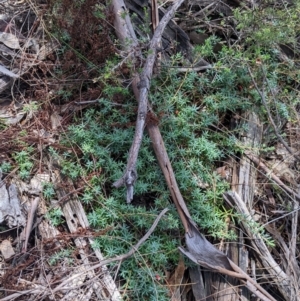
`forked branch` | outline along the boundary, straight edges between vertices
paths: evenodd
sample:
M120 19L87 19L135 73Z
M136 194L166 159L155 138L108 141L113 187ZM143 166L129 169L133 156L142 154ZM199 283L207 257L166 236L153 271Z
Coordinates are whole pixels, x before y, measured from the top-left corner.
M148 102L148 94L150 87L150 82L152 77L154 64L156 59L157 52L159 47L164 29L174 15L179 6L183 3L184 0L179 0L173 4L173 5L167 12L159 23L155 31L149 47L148 54L144 67L137 84L137 89L139 90L138 101L138 112L134 137L128 158L127 165L125 172L121 179L118 180L112 185L118 188L125 185L127 189L127 203L131 202L133 198L133 189L137 176L136 165L139 151L142 141L143 134L146 122ZM135 37L132 44L136 45L136 39ZM131 38L136 36L131 34ZM132 28L132 26L127 26L128 28Z

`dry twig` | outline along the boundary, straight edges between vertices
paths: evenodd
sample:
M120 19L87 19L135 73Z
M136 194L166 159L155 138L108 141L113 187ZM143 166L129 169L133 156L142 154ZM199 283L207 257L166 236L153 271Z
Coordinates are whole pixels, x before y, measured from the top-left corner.
M119 255L112 258L108 258L93 266L92 266L81 273L79 273L65 280L58 286L54 289L53 288L53 292L58 292L56 291L64 290L65 285L71 281L85 273L89 272L89 271L97 269L105 265L107 265L113 262L118 261L122 261L132 256L139 248L150 236L154 231L161 218L162 218L169 209L165 208L157 217L151 227L143 237L139 240L137 244L132 247L126 254ZM70 289L69 287L66 289Z
M129 153L127 166L124 174L122 178L116 181L113 185L117 188L126 185L127 189L127 203L131 202L133 198L133 187L137 177L136 165L138 154L141 144L146 121L148 102L148 94L150 87L150 81L152 76L154 63L156 58L158 48L160 44L163 32L166 26L173 16L178 8L183 2L185 0L180 0L175 2L171 8L166 13L162 19L159 23L155 31L149 47L149 54L139 80L137 87L139 91L138 100L139 105L138 108L138 114L133 142ZM132 28L132 26L127 26L128 28Z
M300 200L300 196L294 191L286 185L269 169L258 157L253 154L249 152L246 152L246 156L257 165L257 167L264 171L266 177L269 177L288 193L291 194L291 198L294 199Z
M109 264L116 261L122 261L132 256L140 247L150 236L154 231L162 217L164 216L169 209L165 208L157 217L153 223L151 227L143 237L139 240L137 244L132 247L126 254L119 255L112 258L106 259L97 264L86 269L82 272L76 273L78 274L73 275L65 280L59 285L51 290L51 293L46 287L43 291L41 288L37 289L27 290L22 292L18 292L1 299L1 301L8 301L27 294L34 294L39 295L44 294L40 298L42 299L49 294L53 294L59 292L59 291L76 289L86 284L85 282L80 284L73 287L70 287L68 284L76 279L76 278L81 277L89 272Z

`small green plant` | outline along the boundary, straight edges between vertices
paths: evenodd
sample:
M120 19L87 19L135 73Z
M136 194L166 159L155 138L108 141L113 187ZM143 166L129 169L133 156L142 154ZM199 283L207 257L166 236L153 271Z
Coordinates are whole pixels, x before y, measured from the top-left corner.
M253 233L255 238L257 235L265 242L267 246L271 247L275 247L275 243L273 238L267 233L265 231L264 227L258 223L246 216L238 216L237 219L243 222L250 228L252 234Z
M53 226L57 226L63 223L63 213L60 208L55 208L46 213L46 218L51 222Z
M66 260L68 264L72 264L73 263L73 259L71 257L73 250L69 249L65 249L67 250L62 250L58 252L57 252L51 256L50 257L48 260L49 265L53 266L56 265L63 260Z
M5 162L2 162L0 166L0 170L4 173L7 173L11 171L12 170L12 166L10 162L3 161Z
M22 109L24 112L29 113L33 113L37 111L38 111L39 107L39 104L35 101L31 101L30 103L26 104L25 103Z
M64 89L60 90L57 91L58 96L59 96L64 100L68 100L72 95L72 91Z
M29 177L31 170L34 164L31 158L31 153L33 152L33 148L29 147L27 147L27 148L19 152L13 154L13 158L14 158L19 168L19 174L21 178L21 179L25 179Z
M96 17L100 19L105 19L105 14L104 12L105 8L104 6L100 4L96 4L94 8L94 12L93 12Z
M44 198L48 200L52 198L56 195L53 183L48 182L44 182L43 184L42 182L42 191Z

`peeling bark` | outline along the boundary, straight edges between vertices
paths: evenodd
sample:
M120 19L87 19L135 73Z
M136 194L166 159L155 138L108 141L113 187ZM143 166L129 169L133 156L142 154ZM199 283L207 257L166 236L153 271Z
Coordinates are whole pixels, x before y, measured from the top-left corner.
M26 224L26 220L21 208L20 202L18 196L17 188L14 184L10 184L7 190L5 183L1 181L2 177L2 172L0 169L0 223L6 223L9 228L24 226Z

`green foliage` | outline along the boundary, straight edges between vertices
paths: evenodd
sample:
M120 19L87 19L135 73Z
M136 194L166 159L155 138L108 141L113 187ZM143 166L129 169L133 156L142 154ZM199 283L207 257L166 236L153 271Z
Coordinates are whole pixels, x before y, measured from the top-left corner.
M93 12L96 17L100 19L105 19L105 15L104 11L105 7L104 6L100 4L96 4L94 10L94 12Z
M44 182L42 186L43 188L42 192L45 199L49 199L48 200L52 198L56 195L53 183L48 182Z
M53 266L56 265L63 260L64 260L69 264L71 264L73 261L72 257L71 259L70 257L73 251L74 250L68 249L64 249L66 250L62 250L58 252L57 252L51 256L48 260L49 265Z
M25 179L29 177L30 173L31 170L34 164L31 158L31 153L33 152L33 148L29 147L27 147L27 148L19 152L13 154L13 158L14 158L19 168L19 174L21 178L21 179Z
M244 46L252 45L252 49L260 47L272 47L276 43L295 43L295 38L299 30L299 19L300 5L299 1L295 1L293 6L288 6L287 2L278 3L277 1L272 0L263 4L252 10L247 10L235 9L235 17L239 24L238 23L237 29L241 30L243 36L245 40Z
M217 165L230 156L238 154L249 148L238 140L240 130L247 131L243 126L230 130L224 124L228 117L250 110L260 115L262 121L268 122L268 109L277 123L296 120L293 108L300 102L295 86L299 84L299 75L292 61L282 62L279 58L278 43L290 43L294 46L298 23L299 7L278 9L265 3L266 9L257 8L253 11L235 10L235 18L241 39L233 46L224 45L218 53L212 52L220 39L212 35L203 45L195 47L195 56L212 62L214 66L203 73L190 72L179 73L176 68L185 61L179 53L172 57L166 65L162 64L161 71L152 81L149 96L151 107L159 119L159 126L180 188L194 220L205 233L215 238L235 239L234 233L227 230L226 219L231 218L242 219L223 207L223 193L230 187L215 171ZM116 56L108 60L95 80L103 84L103 93L95 108L86 110L69 128L62 141L65 146L76 149L76 153L69 151L62 154L52 148L48 149L51 155L60 160L63 174L74 180L84 179L87 185L81 196L82 203L89 212L88 217L91 226L97 229L112 229L95 240L94 248L99 248L108 257L119 255L127 252L149 228L157 215L163 208L170 207L170 212L159 224L152 236L138 251L134 257L123 262L119 270L126 289L125 300L169 300L163 280L166 268L172 268L178 261L177 247L181 244L182 227L175 209L170 203L170 197L163 176L154 156L149 137L144 135L137 165L139 177L135 187L135 200L131 206L125 203L125 189L112 189L111 184L122 176L134 133L137 105L128 90L116 77L115 69L122 59ZM257 223L249 225L255 234L260 234L270 247L274 243ZM61 223L61 212L57 208L48 214L53 224ZM102 6L93 12L98 18L102 18ZM68 91L61 90L61 97L69 99ZM264 92L267 108L263 103L259 92ZM49 199L53 195L49 186L45 191ZM267 152L271 146L267 143L260 147ZM115 103L111 100L117 95L122 100ZM141 32L149 29L141 26ZM253 75L253 80L249 73L249 68ZM254 82L260 90L256 90ZM66 34L64 40L69 40Z
M0 166L0 170L4 173L7 173L11 171L12 167L12 166L10 162L3 161L5 162L2 162Z
M30 103L26 104L24 104L22 110L27 113L33 113L37 111L38 111L39 107L39 104L35 101L31 101Z
M60 208L55 208L46 213L46 218L51 222L53 226L57 226L63 223L63 213Z
M271 247L275 247L275 243L273 238L272 238L270 234L266 233L266 232L263 226L246 216L237 216L237 219L243 222L250 228L251 232L255 236L259 235L260 238L265 242L267 246Z

